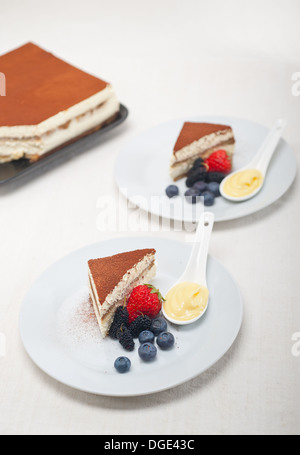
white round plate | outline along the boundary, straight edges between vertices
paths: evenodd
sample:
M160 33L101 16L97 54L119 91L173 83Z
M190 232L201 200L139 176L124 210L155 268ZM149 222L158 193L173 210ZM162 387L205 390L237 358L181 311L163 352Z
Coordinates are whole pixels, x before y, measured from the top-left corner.
M180 191L180 196L169 200L164 191L168 185L174 183L169 175L169 163L174 145L184 121L205 122L226 124L230 125L233 129L236 140L236 145L233 163L233 171L245 165L252 159L268 132L266 127L250 121L236 118L215 116L202 116L175 120L153 127L134 138L121 152L117 160L115 168L115 178L120 191L130 201L137 206L155 215L183 222L194 222L199 218L200 208L195 208L203 203L191 204L184 200L185 184L185 179L176 182ZM287 191L295 178L297 165L293 151L285 141L281 139L271 161L264 185L261 191L253 198L243 202L232 202L221 197L217 198L214 205L209 208L215 215L215 221L225 221L249 215L262 209L273 203Z
M181 274L189 257L191 245L164 239L144 238L122 238L105 241L79 249L63 258L47 269L37 280L27 294L21 308L20 319L20 334L25 349L35 364L53 378L64 384L79 390L96 394L114 396L132 396L148 394L174 387L200 374L223 356L233 343L240 329L242 318L242 300L236 284L224 267L210 256L208 260L208 286L210 290L210 303L205 315L198 321L188 326L174 326L169 323L169 330L175 335L175 346L169 351L163 351L158 348L157 358L151 363L144 362L139 358L137 350L139 343L137 339L134 351L128 352L123 349L117 340L102 339L88 298L87 275L87 260L141 248L155 248L157 252L157 277L153 282L164 294ZM114 368L114 359L123 355L129 356L132 363L130 371L125 374L118 373Z

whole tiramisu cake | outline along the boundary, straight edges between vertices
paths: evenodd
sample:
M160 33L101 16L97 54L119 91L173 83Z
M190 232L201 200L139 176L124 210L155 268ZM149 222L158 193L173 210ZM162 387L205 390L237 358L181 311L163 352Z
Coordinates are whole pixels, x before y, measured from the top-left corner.
M94 309L99 325L102 336L105 337L108 333L117 307L124 304L124 299L127 298L135 287L141 284L147 283L156 275L155 253L155 249L141 249L117 254L109 257L88 260L89 290Z
M215 151L221 148L227 152L231 157L234 151L235 138L231 127L226 125L206 123L185 122L176 141L170 163L170 174L173 180L175 181L186 176L187 172L191 169L195 160L200 157L204 159L211 155Z
M0 57L0 71L5 75L6 83L6 96L0 97L0 163L7 162L24 158L34 162L46 154L54 151L98 129L115 119L120 109L119 103L110 84L96 77L78 69L32 43L28 43L21 47Z

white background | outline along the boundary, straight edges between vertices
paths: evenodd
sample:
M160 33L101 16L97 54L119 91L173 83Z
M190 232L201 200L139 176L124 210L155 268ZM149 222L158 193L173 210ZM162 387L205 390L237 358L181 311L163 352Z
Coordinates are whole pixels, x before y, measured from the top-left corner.
M86 394L63 386L39 370L25 354L19 335L18 320L22 299L39 274L53 262L77 248L112 236L153 235L188 241L190 234L183 232L163 232L157 219L155 232L145 232L137 218L135 232L104 231L97 223L99 212L97 201L101 195L109 195L119 202L113 172L117 157L124 145L142 131L159 123L180 117L209 114L237 116L258 122L269 128L278 116L289 119L284 136L293 148L299 160L300 142L299 134L300 98L292 95L292 74L300 71L300 3L296 0L207 1L201 0L118 0L52 1L1 0L0 54L6 52L28 41L32 41L70 62L111 82L123 104L128 107L130 114L125 124L109 133L88 151L63 158L34 175L0 188L1 287L0 314L1 339L5 338L5 349L0 350L0 434L170 434L174 435L221 434L300 434L300 357L292 356L293 334L300 331L299 270L299 238L300 204L298 179L280 200L263 211L236 221L216 223L209 252L227 267L239 284L244 301L244 320L239 336L229 352L204 374L177 388L150 396L118 399ZM122 198L121 209L126 206Z

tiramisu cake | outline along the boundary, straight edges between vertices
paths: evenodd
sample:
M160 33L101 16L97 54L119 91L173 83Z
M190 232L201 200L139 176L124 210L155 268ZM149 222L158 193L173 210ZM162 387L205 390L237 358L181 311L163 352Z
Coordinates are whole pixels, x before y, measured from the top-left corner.
M107 335L117 307L124 304L124 299L129 296L133 288L141 284L147 283L156 275L155 253L155 249L141 249L117 254L109 257L88 260L88 271L90 295L99 325L101 333L104 338Z
M191 169L195 160L200 157L204 159L206 158L215 151L221 148L227 151L230 157L234 152L235 138L231 127L226 125L205 123L185 122L176 141L170 163L170 175L174 181L186 176L187 172Z
M46 154L54 151L98 129L115 119L119 111L119 103L110 84L71 65L49 53L32 43L28 43L21 47L0 57L0 71L5 75L6 83L6 96L0 97L0 163L7 162L24 158L34 162Z

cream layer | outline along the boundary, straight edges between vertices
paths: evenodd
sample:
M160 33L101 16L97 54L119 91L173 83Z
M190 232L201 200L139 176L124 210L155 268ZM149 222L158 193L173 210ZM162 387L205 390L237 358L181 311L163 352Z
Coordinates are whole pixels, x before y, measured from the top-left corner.
M36 156L40 156L81 135L100 124L104 122L119 111L120 106L114 91L109 84L106 88L89 98L52 117L37 125L6 127L4 126L0 127L0 162L5 162L19 159L24 157L30 159Z
M214 147L199 155L196 155L184 161L182 161L175 163L171 166L170 167L169 171L170 175L173 180L177 180L185 176L186 176L187 172L191 169L195 160L200 156L204 159L208 157L210 155L215 151L220 149L220 145L219 145L215 147ZM230 144L226 145L222 145L221 148L225 150L231 157L234 153L235 148L235 144Z
M175 163L186 160L195 156L200 156L204 153L209 149L213 148L224 142L225 143L230 141L234 142L234 138L233 131L228 129L224 130L221 130L215 133L207 135L197 140L177 151L172 155L170 163L171 167Z

